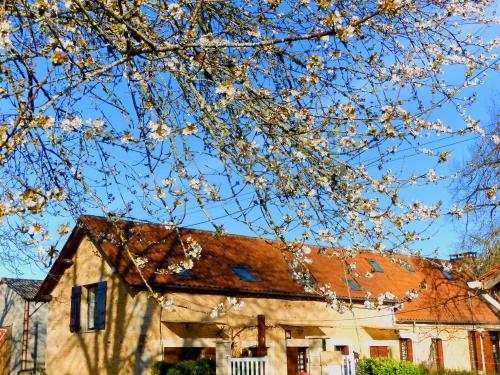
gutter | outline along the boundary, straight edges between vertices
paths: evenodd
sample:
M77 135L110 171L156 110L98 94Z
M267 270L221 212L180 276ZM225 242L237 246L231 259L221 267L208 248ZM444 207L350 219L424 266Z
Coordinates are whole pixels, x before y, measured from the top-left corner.
M202 294L231 296L242 297L256 297L298 300L303 300L324 301L324 297L317 294L296 293L273 291L264 291L241 289L206 287L186 285L164 284L150 283L151 287L155 290L166 292L178 292L191 294L196 293ZM139 282L140 283L130 283L130 285L141 290L146 289L144 284ZM366 299L358 297L353 297L352 300L356 302L362 302ZM348 297L338 297L339 300L348 300Z
M397 320L396 323L399 324L439 324L462 325L498 325L498 321L492 322L485 321L479 322L472 320L465 320L461 321L455 320L422 320L406 319L404 320Z
M479 295L489 304L495 308L497 313L500 313L500 304L496 299L491 296L484 290L483 283L479 281L470 281L472 282L467 282L468 287L472 289L485 291L481 294Z

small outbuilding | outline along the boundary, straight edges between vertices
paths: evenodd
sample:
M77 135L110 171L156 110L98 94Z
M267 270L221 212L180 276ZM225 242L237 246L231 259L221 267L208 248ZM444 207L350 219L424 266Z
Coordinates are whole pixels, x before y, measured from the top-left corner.
M45 366L45 352L47 312L47 304L43 302L35 302L34 298L42 282L41 280L35 280L11 278L1 278L0 283L0 375L15 374L30 374L40 372Z

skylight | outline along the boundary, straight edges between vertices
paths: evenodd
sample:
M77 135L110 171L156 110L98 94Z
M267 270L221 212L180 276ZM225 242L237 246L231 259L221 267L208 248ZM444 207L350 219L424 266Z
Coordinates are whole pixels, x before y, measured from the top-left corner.
M415 270L409 262L405 260L403 260L402 263L405 268L410 272L415 272Z
M353 291L362 291L361 287L355 280L351 279L344 279L344 280Z
M186 269L185 269L180 272L176 273L177 276L188 277L192 276L192 272L190 270Z
M454 280L454 276L450 273L442 268L440 270L444 277L448 280Z
M248 282L257 282L257 279L247 267L243 266L236 265L232 265L231 268L234 273L236 273L240 280Z
M369 264L371 265L374 272L378 272L382 273L384 272L382 268L380 267L376 261L372 259L368 259Z

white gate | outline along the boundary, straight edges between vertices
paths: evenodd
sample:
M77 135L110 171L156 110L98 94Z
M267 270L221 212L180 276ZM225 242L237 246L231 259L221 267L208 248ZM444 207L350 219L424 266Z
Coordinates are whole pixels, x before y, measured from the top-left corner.
M356 375L355 368L355 366L353 358L351 355L342 355L342 359L341 374L344 375Z
M268 356L264 357L259 357L237 358L228 358L228 375L265 375L268 361Z

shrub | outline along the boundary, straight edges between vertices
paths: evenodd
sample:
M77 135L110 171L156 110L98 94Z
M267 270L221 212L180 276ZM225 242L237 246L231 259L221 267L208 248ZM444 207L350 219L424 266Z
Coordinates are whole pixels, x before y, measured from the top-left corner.
M363 358L358 361L358 366L359 370L362 375L425 375L426 373L423 368L413 364L409 362L399 361L393 359L385 358Z
M189 360L181 361L174 363L168 363L161 361L154 363L151 368L151 374L154 375L215 375L215 361L205 358L197 360Z
M432 370L423 365L416 365L412 363L403 361L398 361L394 359L384 358L364 358L359 360L357 364L360 375L477 375L477 372L464 370L454 370L446 369Z

